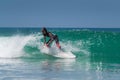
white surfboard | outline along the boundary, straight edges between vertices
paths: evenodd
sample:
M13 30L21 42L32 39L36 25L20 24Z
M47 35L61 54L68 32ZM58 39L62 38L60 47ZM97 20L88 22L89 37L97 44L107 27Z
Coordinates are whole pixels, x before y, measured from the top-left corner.
M43 53L49 55L54 56L52 57L63 58L68 58L68 59L72 58L76 58L76 56L71 52L67 52L60 50L57 49L56 51L56 49L51 47L52 48L47 48L45 45L42 50Z
M55 55L52 55L59 58L76 58L76 56L71 52L62 52L64 51L60 52Z

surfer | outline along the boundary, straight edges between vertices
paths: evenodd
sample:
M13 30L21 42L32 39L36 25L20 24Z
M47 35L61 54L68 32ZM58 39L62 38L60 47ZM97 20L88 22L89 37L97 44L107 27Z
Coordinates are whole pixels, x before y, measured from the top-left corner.
M48 47L49 47L51 43L55 40L56 44L56 46L60 49L61 49L61 45L60 47L58 36L52 33L47 31L47 30L44 26L42 29L42 33L44 37L44 45ZM46 42L46 37L47 37L51 38Z

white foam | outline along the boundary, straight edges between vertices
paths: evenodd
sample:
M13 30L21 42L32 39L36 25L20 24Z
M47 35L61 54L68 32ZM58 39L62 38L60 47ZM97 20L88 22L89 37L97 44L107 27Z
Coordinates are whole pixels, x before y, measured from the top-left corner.
M23 50L24 46L28 43L27 42L33 38L32 36L23 36L18 35L14 36L2 37L0 37L0 58L12 58L21 57L23 54Z
M52 47L48 48L44 46L42 50L40 51L46 54L51 55L55 57L67 59L71 59L70 58L72 59L77 57L71 52L67 52L57 49L54 47Z

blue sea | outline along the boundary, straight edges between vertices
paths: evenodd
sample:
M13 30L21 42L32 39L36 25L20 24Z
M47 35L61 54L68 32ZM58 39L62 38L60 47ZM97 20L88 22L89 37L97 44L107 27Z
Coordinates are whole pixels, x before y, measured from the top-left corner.
M41 28L0 28L0 80L120 80L120 28L47 28L48 30L49 31L53 33L58 35L60 41L61 47L64 51L71 52L77 57L74 59L67 59L57 58L53 56L50 56L45 54L41 51L43 46L43 37L41 32ZM54 42L50 45L56 47Z

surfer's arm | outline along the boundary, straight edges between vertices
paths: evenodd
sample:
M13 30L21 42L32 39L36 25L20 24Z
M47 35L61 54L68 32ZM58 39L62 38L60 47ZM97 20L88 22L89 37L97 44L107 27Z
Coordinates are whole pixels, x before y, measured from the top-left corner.
M54 39L53 40L54 35L50 32L49 31L49 36L50 38L47 43L48 46L51 44Z
M44 44L46 44L46 36L44 36Z
M49 39L49 41L47 43L48 46L52 43L53 39Z

